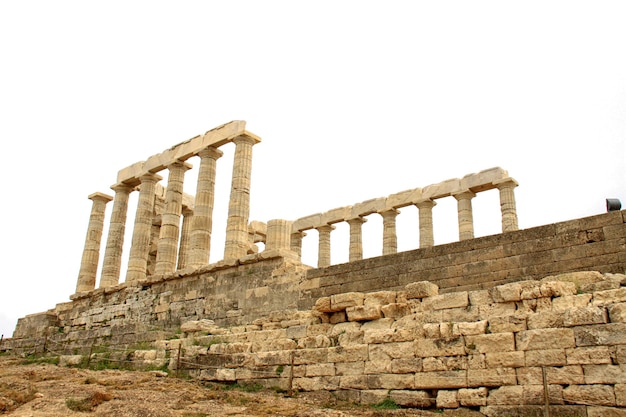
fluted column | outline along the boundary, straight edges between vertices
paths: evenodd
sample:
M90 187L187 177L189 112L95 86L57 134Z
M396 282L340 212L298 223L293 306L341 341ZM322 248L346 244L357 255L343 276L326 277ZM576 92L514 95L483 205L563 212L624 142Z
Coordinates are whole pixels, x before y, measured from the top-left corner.
M123 184L118 184L111 187L115 192L111 217L100 282L100 288L105 288L114 286L119 283L125 230L129 196L133 188Z
M267 224L267 235L266 239L265 250L291 250L291 227L293 222L281 219L269 220Z
M432 209L436 204L433 200L428 199L417 202L416 205L419 211L419 232L420 248L429 247L434 245L433 221L432 214Z
M465 240L474 238L473 216L471 200L477 195L471 191L467 190L453 195L457 202L458 219L459 229L459 240Z
M396 209L392 209L379 212L383 219L383 255L393 254L397 253L397 245L396 222L396 218L400 211Z
M225 260L231 260L238 259L246 255L249 246L248 225L250 206L250 193L252 158L252 147L258 140L248 136L239 136L232 141L236 144L234 159L232 182L226 231L226 237L224 257Z
M303 238L307 235L304 231L296 231L291 234L291 250L297 255L300 260L302 256L302 242Z
M182 214L183 218L180 239L178 262L177 270L181 270L186 268L189 263L189 248L191 228L194 211L187 207L182 207Z
M331 232L336 227L328 224L322 226L316 227L316 231L317 229L319 234L318 253L318 268L330 266L331 264L331 243L330 236Z
M194 213L190 235L190 246L188 266L196 268L209 263L212 228L212 220L214 205L217 161L224 153L213 147L209 147L197 153L201 160L198 176L194 208Z
M346 220L350 227L349 259L350 262L363 259L362 229L362 225L368 220L360 216L355 218L350 219Z
M146 173L140 177L141 184L136 213L131 247L129 256L128 267L125 282L129 285L146 278L149 250L150 250L151 232L155 198L155 193L156 183L163 178L153 173Z
M165 274L173 272L176 270L180 229L180 220L182 209L182 203L184 174L192 166L182 161L177 161L168 166L169 172L168 183L166 191L165 202L165 208L161 217L162 219L157 249L155 274Z
M519 185L513 178L507 178L494 183L499 190L501 211L502 215L502 232L505 232L518 230L518 219L516 209L516 205L514 192L514 188Z
M99 256L99 252L103 227L106 204L113 199L111 196L97 192L88 196L88 198L93 201L90 217L81 263L76 289L77 293L90 291L94 289L95 285Z

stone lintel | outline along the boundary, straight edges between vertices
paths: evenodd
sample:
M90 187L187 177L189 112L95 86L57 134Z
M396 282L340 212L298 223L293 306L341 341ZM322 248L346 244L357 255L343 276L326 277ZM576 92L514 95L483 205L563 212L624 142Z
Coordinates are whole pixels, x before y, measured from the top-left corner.
M496 188L497 187L500 185L510 183L515 187L517 187L519 184L516 180L510 177L507 177L493 182L493 184Z
M322 213L317 213L295 220L292 229L294 232L312 229L316 227L322 223L321 220Z
M351 214L353 206L346 206L344 207L336 208L323 213L321 214L320 224L330 224L337 223L345 221L345 219L353 217Z
M244 136L249 137L259 142L260 138L252 133L245 131L245 121L232 121L208 131L203 135L196 136L184 142L178 144L168 149L161 153L149 157L146 161L138 162L123 169L118 172L117 182L131 185L135 185L139 183L139 178L143 173L150 172L155 173L164 169L173 162L177 160L185 160L195 155L206 147L211 146L217 147L232 141L235 137Z
M461 180L457 178L453 178L439 183L430 185L422 189L422 199L436 199L450 196L456 192L461 191Z
M378 212L386 207L386 197L381 197L368 200L358 203L352 206L352 210L351 215L346 218L362 217Z
M495 183L509 176L507 171L499 167L493 167L479 172L466 175L461 179L461 189L468 189L474 192L480 192L495 188Z
M412 205L416 202L422 199L422 188L416 188L392 194L387 197L386 208L390 209L393 208L400 208Z

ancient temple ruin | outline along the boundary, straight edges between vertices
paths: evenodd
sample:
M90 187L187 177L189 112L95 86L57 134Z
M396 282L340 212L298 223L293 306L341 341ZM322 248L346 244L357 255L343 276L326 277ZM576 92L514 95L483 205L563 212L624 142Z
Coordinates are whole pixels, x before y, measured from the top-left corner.
M123 360L164 364L203 380L258 383L288 389L333 391L340 399L371 404L390 398L402 406L453 408L460 406L480 407L488 416L503 416L515 409L537 414L542 388L558 412L601 416L606 407L626 407L626 275L626 212L618 211L519 231L514 191L518 184L503 168L494 168L295 219L249 219L252 151L261 138L245 130L245 121L232 121L119 171L112 197L99 191L89 196L93 203L75 293L51 310L21 318L12 339L4 341L0 349L18 353L53 352L68 362L102 354L92 354L94 345L123 350ZM232 142L235 147L223 260L209 264L217 163L222 145ZM502 234L475 238L472 199L479 193L495 189L499 191ZM435 246L432 213L441 198L454 198L457 203L459 241ZM419 248L398 253L396 221L400 209L416 205L419 215ZM364 259L362 226L369 215L382 216L382 256ZM340 222L349 224L349 262L335 265L331 261L331 233ZM302 264L302 241L315 228L319 246L316 267ZM195 197L183 193L184 174L192 166L185 161L194 156L201 158ZM129 253L123 253L129 197L131 192L139 193ZM106 205L113 202L103 257L101 253ZM168 169L167 185L160 184L159 172ZM132 348L138 343L150 343L151 350ZM124 256L129 262L124 275L121 267Z

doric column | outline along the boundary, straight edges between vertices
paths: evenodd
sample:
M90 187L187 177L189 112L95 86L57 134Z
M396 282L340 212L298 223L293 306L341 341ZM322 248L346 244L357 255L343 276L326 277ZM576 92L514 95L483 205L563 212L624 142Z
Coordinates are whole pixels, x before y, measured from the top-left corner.
M355 218L349 219L348 218L347 222L350 228L349 258L350 262L363 259L362 229L362 225L368 220L360 216Z
M467 190L453 195L457 202L458 219L459 229L459 240L465 240L474 238L473 216L471 200L477 195L469 190Z
M99 252L104 221L105 209L107 203L113 199L111 196L97 192L88 196L88 198L93 201L90 217L81 263L76 289L77 293L90 291L94 289L95 285L99 256Z
M231 191L229 203L229 207L226 231L226 237L224 259L229 260L238 259L246 255L249 247L248 225L250 206L250 191L252 160L252 147L259 140L249 136L239 136L232 141L236 144L234 159Z
M396 222L396 218L400 211L396 209L392 209L379 212L383 219L383 255L385 255L397 253L397 245Z
M194 208L194 213L190 235L190 248L188 266L196 268L209 263L212 227L212 219L214 203L217 161L224 153L213 147L208 147L197 154L201 159L197 182L197 185Z
M520 185L512 178L507 178L493 183L495 184L499 191L500 197L500 202L502 217L502 232L505 232L518 230L518 221L516 209L516 205L514 192L514 188Z
M179 250L177 270L181 270L186 268L189 263L190 236L193 219L193 210L187 207L182 207L182 213L183 219L182 224L180 241Z
M419 213L419 232L420 248L429 247L434 245L433 221L432 214L432 209L436 204L433 200L428 199L419 201L415 204L417 206Z
M182 210L183 185L185 172L192 166L182 161L177 161L168 166L169 172L168 183L166 191L165 202L165 208L161 218L162 219L157 250L155 274L166 274L176 271L177 258L180 229L180 218Z
M111 187L115 192L111 217L100 282L99 286L102 288L112 287L119 283L124 238L129 196L133 188L123 184L118 184Z
M140 177L141 184L136 213L131 247L129 256L128 267L125 282L128 284L133 284L146 278L149 250L150 250L151 232L155 198L155 190L157 182L163 178L153 173L146 173Z
M267 224L267 235L266 239L265 250L291 250L291 227L293 222L281 219L269 220Z
M318 268L330 266L331 262L331 243L330 236L331 232L336 227L328 224L317 227L316 228L319 234L318 255Z
M297 255L300 260L302 256L302 242L303 238L307 235L304 231L296 231L291 234L291 250Z

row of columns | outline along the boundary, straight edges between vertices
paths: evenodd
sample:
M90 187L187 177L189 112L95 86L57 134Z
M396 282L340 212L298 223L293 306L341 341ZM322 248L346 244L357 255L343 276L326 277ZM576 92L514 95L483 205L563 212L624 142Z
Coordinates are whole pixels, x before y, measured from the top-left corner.
M128 204L130 193L138 187L139 193L125 282L130 285L146 279L150 250L157 183L163 178L155 173L147 172L139 177L139 187L122 184L114 184L115 198L99 192L89 196L93 203L76 289L77 293L92 291L95 286L106 203L114 200L100 281L100 288L118 285L120 278ZM169 173L157 247L155 274L166 274L189 267L196 268L208 264L210 254L217 161L224 153L212 145L196 153L200 159L194 209L186 208L183 212L183 188L185 172L192 166L182 160L173 161L167 168ZM224 256L225 261L245 256L249 247L248 225L250 206L250 189L253 145L259 140L248 136L240 136L233 139L235 150Z
M499 190L502 219L502 232L518 230L516 207L513 189L519 184L510 177L494 184ZM452 195L457 201L459 240L465 240L474 238L473 214L471 200L477 195L473 191L467 190ZM419 213L419 248L434 246L433 220L432 210L436 203L433 199L425 199L415 203ZM397 253L396 218L400 211L393 208L378 212L383 221L383 244L382 255ZM361 216L345 220L349 225L350 230L349 249L349 262L363 259L362 231L362 225L368 220ZM331 223L315 227L319 234L318 251L318 267L331 266L331 232L336 228ZM302 231L296 231L292 234L291 243L291 249L301 256L302 239L306 234Z

